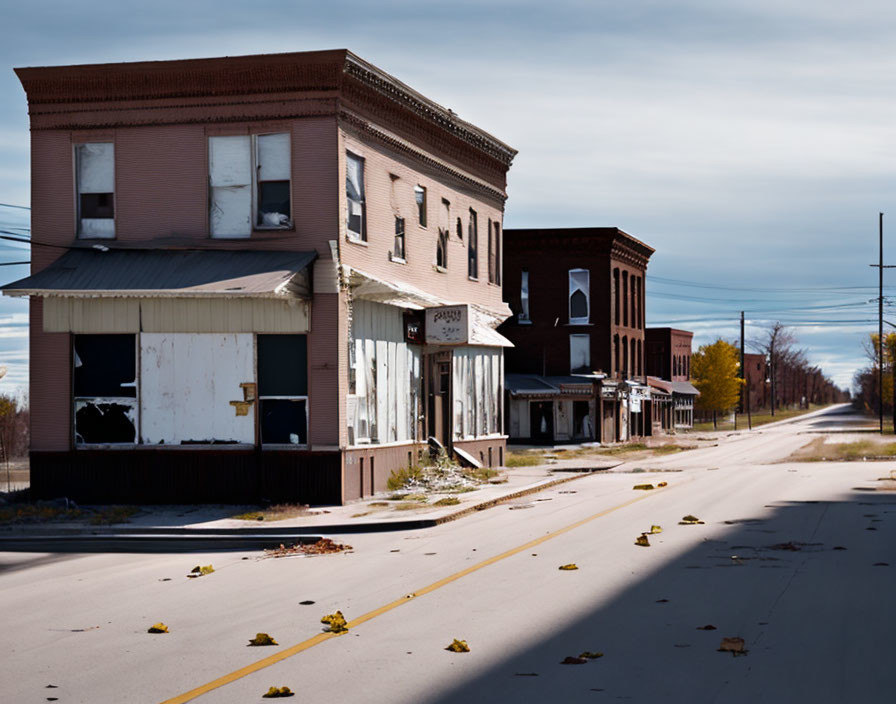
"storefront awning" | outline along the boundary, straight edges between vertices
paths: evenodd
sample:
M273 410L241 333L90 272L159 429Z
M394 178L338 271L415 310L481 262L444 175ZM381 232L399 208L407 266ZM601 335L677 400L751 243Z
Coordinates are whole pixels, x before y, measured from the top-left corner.
M671 394L698 396L699 392L693 385L685 381L670 381L654 377L648 377L648 382L649 386Z
M592 383L585 378L573 376L544 376L510 373L505 375L505 388L514 398L531 397L573 396L592 395L594 387Z
M72 249L39 273L0 287L5 295L22 296L101 298L310 298L310 279L308 267L317 257L316 252L194 250Z

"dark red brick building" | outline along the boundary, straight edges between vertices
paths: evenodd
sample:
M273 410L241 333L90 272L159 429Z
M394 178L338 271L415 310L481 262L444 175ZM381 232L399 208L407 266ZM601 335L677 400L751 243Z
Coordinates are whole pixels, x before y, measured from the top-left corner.
M509 381L508 435L513 439L618 441L649 432L650 424L643 421L647 408L641 401L646 398L644 354L645 307L644 278L648 261L655 250L616 227L594 228L514 229L505 230L504 271L504 294L514 314L499 330L516 345L505 352L505 367Z
M654 424L663 430L685 429L693 427L693 405L698 392L690 383L690 366L693 332L666 327L646 329L646 358L645 362L652 397L654 401Z

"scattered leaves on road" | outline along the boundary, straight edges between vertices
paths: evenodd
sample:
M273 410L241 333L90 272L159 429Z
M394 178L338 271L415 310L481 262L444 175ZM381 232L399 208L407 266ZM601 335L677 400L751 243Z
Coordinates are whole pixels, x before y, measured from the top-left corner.
M648 530L648 534L657 534L662 533L662 527L658 525L652 525L649 531Z
M168 627L162 622L158 622L149 628L147 632L155 634L156 633L168 633L169 631Z
M570 665L578 665L585 664L589 661L583 657L568 656L559 664Z
M633 486L633 490L652 490L654 489L654 485L652 484L638 484Z
M195 566L187 576L189 578L196 578L210 574L215 571L212 565L211 564L204 566Z
M588 651L584 651L578 655L579 658L587 659L591 660L592 659L597 659L603 657L605 653L599 652Z
M739 655L744 655L748 652L745 649L745 642L743 638L739 637L724 637L718 649L719 652L731 652L735 657Z
M255 637L249 640L249 646L275 646L279 644L268 634L259 632Z
M645 547L650 547L650 544L646 534L642 533L641 535L636 538L635 545Z
M273 698L290 697L294 696L294 694L289 687L284 686L279 688L275 686L271 686L268 691L268 692L262 695L262 698Z
M328 631L336 634L343 633L348 631L347 621L341 611L337 610L335 613L327 615L321 618L321 623L328 625Z
M561 565L558 569L563 571L567 571L578 570L578 566L574 563L568 563L570 564Z
M282 557L298 555L315 555L332 554L354 550L351 545L337 543L328 538L322 538L314 543L300 543L288 547L282 544L277 548L267 549L264 552L266 557Z
M470 652L470 648L465 640L460 640L455 638L452 643L445 648L445 650L456 653L463 653Z
M690 514L684 516L678 525L691 525L704 524L704 522L695 516Z

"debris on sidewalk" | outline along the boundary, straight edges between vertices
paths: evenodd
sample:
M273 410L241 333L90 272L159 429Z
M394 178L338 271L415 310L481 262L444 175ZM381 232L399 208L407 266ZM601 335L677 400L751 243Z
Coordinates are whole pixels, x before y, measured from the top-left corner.
M275 646L279 644L268 634L259 632L261 633L257 633L255 638L249 640L249 646Z
M341 611L337 610L335 613L327 615L321 618L321 623L329 625L327 631L337 634L343 633L348 631L347 621Z
M155 634L158 633L168 633L169 631L167 626L163 622L158 622L149 628L147 632Z
M748 652L745 648L745 642L743 638L739 637L724 637L718 649L719 652L731 652L733 656L744 655Z
M273 698L290 697L294 696L294 694L289 687L284 686L279 688L275 686L271 686L268 691L268 692L262 695L262 698Z
M642 533L641 535L636 538L635 545L645 547L651 547L646 533Z
M579 569L575 563L571 563L563 565L562 565L557 569L564 571L568 571L577 570Z
M196 578L210 574L215 571L212 565L211 564L204 566L195 566L187 576L187 578Z
M633 485L633 490L651 490L655 489L653 484L639 484L634 486Z
M589 661L583 657L568 656L559 664L570 665L578 665L585 664Z
M684 516L678 525L701 525L705 523L695 516L690 514Z
M597 659L603 657L604 653L600 652L584 651L578 655L579 658L588 659Z
M460 640L455 638L452 643L445 648L445 650L456 653L463 653L470 652L470 648L465 640Z
M317 542L309 544L301 543L293 545L288 547L281 543L278 548L268 549L264 549L265 557L283 557L299 555L316 555L331 554L352 551L353 547L350 545L337 543L328 538L321 538Z

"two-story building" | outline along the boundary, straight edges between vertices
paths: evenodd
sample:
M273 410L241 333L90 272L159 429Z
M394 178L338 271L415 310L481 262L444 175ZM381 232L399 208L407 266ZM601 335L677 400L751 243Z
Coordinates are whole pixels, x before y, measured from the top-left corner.
M538 442L613 442L651 433L649 401L644 364L645 294L644 279L648 261L655 250L618 228L509 229L505 231L504 282L505 298L514 313L499 329L515 346L506 351L508 405L507 428L510 439Z
M690 366L693 332L666 327L646 328L646 342L647 356L645 361L654 409L653 423L661 430L688 429L693 428L694 402L699 392L690 382Z
M31 483L36 496L66 495L84 501L176 502L273 500L341 503L384 489L391 470L417 461L418 451L431 435L490 466L503 463L503 348L510 344L493 329L510 312L502 300L500 259L506 174L516 151L347 50L227 58L16 69L28 97L32 152L32 276L3 287L6 295L31 296Z

